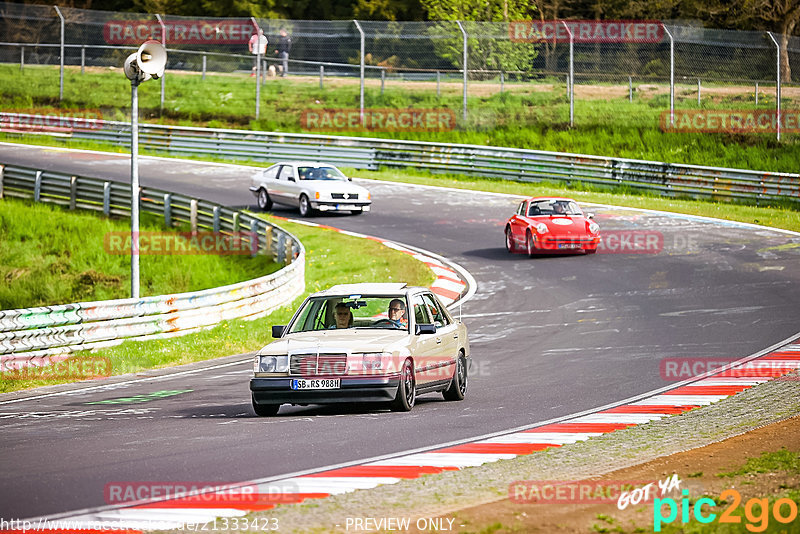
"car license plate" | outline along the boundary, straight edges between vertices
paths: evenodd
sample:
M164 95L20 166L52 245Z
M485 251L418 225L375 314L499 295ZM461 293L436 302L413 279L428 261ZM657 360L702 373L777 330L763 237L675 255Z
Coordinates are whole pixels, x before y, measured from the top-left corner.
M330 389L339 389L341 386L341 379L293 379L291 383L291 389L296 390Z
M559 248L570 249L580 248L580 244L572 244L569 243L565 244L561 244L560 243Z

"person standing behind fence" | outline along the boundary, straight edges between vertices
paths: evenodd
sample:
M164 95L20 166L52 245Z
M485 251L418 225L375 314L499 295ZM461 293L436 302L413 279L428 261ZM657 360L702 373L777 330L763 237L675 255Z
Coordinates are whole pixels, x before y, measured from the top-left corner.
M258 58L260 53L262 59L264 59L267 49L268 41L261 28L258 28L258 32L252 35L248 43L249 50L254 56L254 61L252 69L251 77L257 76L256 75L258 64Z
M278 43L275 52L282 62L282 66L281 77L285 76L288 72L288 64L289 54L291 47L291 38L288 34L286 29L281 29Z

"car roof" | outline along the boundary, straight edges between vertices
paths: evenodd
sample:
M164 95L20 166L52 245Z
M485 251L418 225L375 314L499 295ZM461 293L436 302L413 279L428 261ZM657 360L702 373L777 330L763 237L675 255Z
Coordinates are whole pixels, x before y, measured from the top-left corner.
M566 197L550 196L544 196L540 197L531 197L525 200L532 201L557 200L561 201L561 200L565 201L578 202L574 200L574 199Z
M357 283L355 284L342 284L333 286L325 290L316 293L311 296L319 296L366 295L380 295L405 294L412 290L426 288L420 288L410 287L405 283Z
M307 166L319 167L323 166L332 167L337 167L334 165L329 163L318 161L281 161L273 164L272 166L281 165Z

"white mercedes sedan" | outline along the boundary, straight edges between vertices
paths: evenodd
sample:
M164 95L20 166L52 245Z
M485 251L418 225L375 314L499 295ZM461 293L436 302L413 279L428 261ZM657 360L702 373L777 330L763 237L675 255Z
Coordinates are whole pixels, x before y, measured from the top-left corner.
M256 196L259 208L263 210L270 210L275 203L299 208L302 218L311 215L313 211L348 211L353 214L360 214L370 210L371 196L367 189L355 184L333 165L319 162L279 162L253 176L250 191Z

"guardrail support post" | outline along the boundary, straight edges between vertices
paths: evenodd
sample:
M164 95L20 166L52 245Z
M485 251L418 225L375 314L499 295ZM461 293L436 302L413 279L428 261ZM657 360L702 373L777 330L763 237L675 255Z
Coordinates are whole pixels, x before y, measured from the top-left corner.
M193 234L197 234L198 218L198 202L195 198L190 201L190 221L191 231Z
M110 216L110 182L105 181L103 185L103 212L105 216Z
M206 76L207 60L207 56L204 54L202 57L202 73L201 80L205 81Z
M3 199L4 195L3 183L4 171L5 166L4 165L0 165L0 199Z
M360 123L362 127L365 125L364 100L365 69L365 35L361 26L357 20L353 20L354 23L360 34Z
M213 221L212 226L213 232L217 233L220 232L220 210L218 206L214 206L213 211Z
M275 254L272 253L273 239L273 226L265 226L265 239L264 248L265 254L269 253L273 258L273 259L277 259Z
M57 6L53 6L57 13L60 20L60 78L59 101L63 100L64 76L64 57L65 49L64 51L65 43L64 44L65 23L64 18L60 10Z
M232 231L234 232L238 232L240 228L239 215L240 215L238 211L233 213L232 222Z
M772 32L767 32L770 38L776 46L776 118L777 140L781 141L781 77L780 73L781 69L780 62L780 45L774 37Z
M320 64L319 77L319 88L322 90L324 87L324 66Z
M163 195L164 209L164 223L167 228L172 228L172 210L171 205L172 193L167 193Z
M36 171L34 187L34 202L39 202L41 193L42 175L42 171Z
M81 46L81 74L83 75L85 72L85 46Z
M257 255L259 248L258 237L259 223L259 219L253 218L250 224L250 241L251 239L250 245L251 257L255 257Z
M76 210L77 192L77 176L72 176L70 180L70 201L69 210Z

